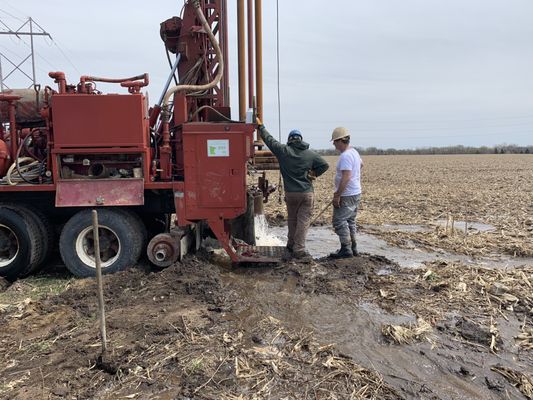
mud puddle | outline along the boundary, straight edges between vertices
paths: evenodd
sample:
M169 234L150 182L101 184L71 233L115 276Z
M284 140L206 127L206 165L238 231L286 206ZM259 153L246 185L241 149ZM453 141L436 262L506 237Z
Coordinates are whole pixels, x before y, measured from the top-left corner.
M342 353L352 358L361 366L375 370L382 374L386 383L401 390L402 395L410 399L523 399L520 393L495 393L487 382L501 382L497 375L490 371L491 366L501 363L512 365L516 360L516 349L509 348L507 352L496 355L474 348L467 348L451 336L437 330L432 334L433 340L402 346L394 345L385 340L381 330L384 325L416 324L416 314L405 308L400 315L388 312L377 304L359 299L360 294L368 290L365 283L375 273L388 267L360 257L358 265L349 265L361 271L346 276L338 270L332 271L322 264L312 263L302 267L297 266L279 270L277 274L269 271L239 271L223 273L221 277L225 290L235 293L241 302L240 306L224 317L237 322L242 331L251 331L264 317L273 317L293 329L303 332L313 332L314 337L324 344L333 344ZM520 323L515 317L501 320L504 338L510 342ZM355 278L350 290L352 294L347 296L338 280L350 281ZM449 315L450 322L460 317ZM472 336L481 335L477 330Z
M466 262L470 260L467 256L454 255L447 253L427 252L420 249L404 249L389 245L387 242L373 235L361 232L358 232L357 237L358 248L359 252L364 253L382 256L392 261L405 268L421 268L427 262L442 258ZM335 251L339 248L339 242L338 237L332 229L328 227L312 227L308 233L306 244L308 252L315 258L327 257L331 253ZM287 239L287 227L271 227L269 230L270 234L280 238L283 244Z
M474 258L459 254L455 254L443 251L426 251L414 246L410 249L395 247L374 235L363 232L357 232L358 252L385 257L403 268L423 268L425 263L441 260L460 262L469 265L479 265L491 268L504 268L520 266L526 264L533 264L533 258L512 257L504 255L495 255L490 257ZM309 253L315 258L327 257L332 252L336 251L339 246L338 237L330 227L311 227L308 233L306 244ZM282 245L287 241L287 227L267 227L264 233L270 237L269 243L276 239ZM413 231L419 228L425 228L421 225L404 225ZM390 229L397 225L389 225Z
M484 223L467 221L461 220L454 220L453 225L454 229L459 230L470 232L489 232L494 231L498 228L492 225ZM450 221L442 220L437 220L436 225L443 227L451 227Z
M452 225L451 221L441 219L427 225L417 224L394 224L372 225L363 225L366 228L382 231L418 232L430 232L437 226L444 228L448 227L450 230ZM453 220L453 229L461 231L466 231L470 233L481 232L489 232L494 231L498 228L489 224L471 221L459 220Z
M424 225L416 224L409 225L407 224L394 224L372 225L364 225L365 229L366 228L383 231L390 231L413 232L424 232L433 230L429 227Z

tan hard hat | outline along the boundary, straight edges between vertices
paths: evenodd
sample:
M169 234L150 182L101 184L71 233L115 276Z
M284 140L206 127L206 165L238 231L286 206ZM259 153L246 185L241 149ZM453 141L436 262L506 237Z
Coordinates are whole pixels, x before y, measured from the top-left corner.
M350 134L346 128L342 127L338 127L333 130L332 135L331 141L333 141L344 138L350 136Z

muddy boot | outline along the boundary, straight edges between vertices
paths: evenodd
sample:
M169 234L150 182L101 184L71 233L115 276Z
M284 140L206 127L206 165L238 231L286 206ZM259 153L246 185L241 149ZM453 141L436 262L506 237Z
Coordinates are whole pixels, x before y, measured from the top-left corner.
M330 254L329 257L332 258L336 259L345 258L349 258L353 257L353 253L351 249L349 244L341 244L341 248L336 252Z
M312 257L307 251L303 250L304 251L294 251L292 254L292 258L298 260L303 261L312 259Z
M356 236L351 236L351 251L352 249L353 256L358 256L359 254L357 250Z

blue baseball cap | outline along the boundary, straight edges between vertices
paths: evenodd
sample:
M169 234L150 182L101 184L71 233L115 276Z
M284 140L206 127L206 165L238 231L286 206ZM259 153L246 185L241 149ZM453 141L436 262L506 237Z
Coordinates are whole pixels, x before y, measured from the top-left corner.
M299 137L300 140L304 138L303 137L300 131L295 129L296 130L291 130L288 136L288 140L295 139L297 137Z

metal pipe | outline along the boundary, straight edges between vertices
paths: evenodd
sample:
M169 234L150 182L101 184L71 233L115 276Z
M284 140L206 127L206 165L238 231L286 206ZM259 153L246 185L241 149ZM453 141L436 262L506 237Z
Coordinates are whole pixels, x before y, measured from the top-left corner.
M245 62L246 57L245 48L245 13L244 6L245 8L244 0L238 0L237 7L237 16L238 38L238 77L239 99L239 120L244 121L246 117L246 86L245 78L246 66Z
M98 214L96 210L92 210L92 222L93 230L94 248L94 252L96 271L97 288L98 296L99 323L100 329L100 337L102 344L102 357L106 353L107 349L106 323L105 308L103 293L103 284L101 267L100 248Z
M257 114L262 121L263 119L263 77L262 44L262 0L255 0L255 34L256 74L256 88L257 110Z
M165 94L167 91L173 78L174 78L179 62L181 58L181 53L177 53L176 58L162 93L158 102L151 111L149 119L149 124L150 128L154 127L161 112L161 105L163 101ZM179 75L177 80L179 83Z
M254 41L253 12L253 0L247 0L247 26L248 38L247 36L248 44L248 107L253 108L254 98Z
M177 53L176 58L176 59L173 65L167 81L164 86L164 89L157 104L158 107L160 107L163 101L165 94L167 91L173 78L175 75L179 62L181 58L181 53ZM178 78L178 83L179 81L179 76Z
M223 59L226 60L226 67L224 70L223 76L221 84L223 95L223 101L222 106L230 106L230 96L229 77L228 54L229 50L228 39L228 29L227 6L227 1L222 1L220 5L219 35L219 39L223 50Z
M156 251L155 256L156 260L160 262L164 261L165 260L167 256L167 251L166 253L165 249L160 249Z
M85 85L86 81L100 82L111 83L119 83L130 82L140 80L144 80L141 86L147 86L149 83L149 77L147 73L128 78L109 78L101 77L87 76L85 75L80 77L80 93L86 93L86 87Z
M58 85L59 93L66 93L66 80L64 72L59 71L57 72L49 72L49 77L54 79L55 83L59 84Z
M254 199L254 215L263 215L264 213L264 208L263 195L260 191L259 193L254 194L253 201Z
M255 150L254 155L257 157L272 157L274 156L272 152L269 150Z

